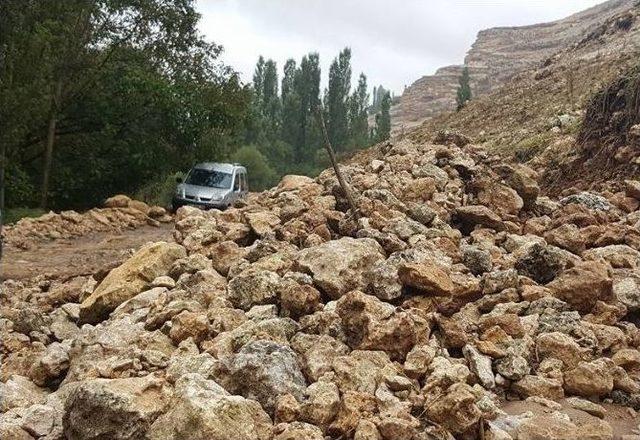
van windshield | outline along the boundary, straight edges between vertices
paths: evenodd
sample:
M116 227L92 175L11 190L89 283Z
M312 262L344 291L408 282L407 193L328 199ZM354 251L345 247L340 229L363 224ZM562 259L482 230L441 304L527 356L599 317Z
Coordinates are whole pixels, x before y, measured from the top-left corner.
M184 183L197 186L211 187L214 188L227 189L231 188L232 174L218 171L212 171L201 169L192 169Z

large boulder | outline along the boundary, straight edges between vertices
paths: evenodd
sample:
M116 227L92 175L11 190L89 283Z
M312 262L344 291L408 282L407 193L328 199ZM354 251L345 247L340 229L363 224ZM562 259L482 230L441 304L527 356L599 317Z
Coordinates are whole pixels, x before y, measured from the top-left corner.
M250 268L235 276L228 284L227 291L228 298L235 307L245 310L249 310L252 306L272 303L276 303L277 294L280 283L280 278L278 274L272 271Z
M98 379L82 382L73 390L66 401L63 420L65 438L72 440L109 439L144 439L148 429L157 417L164 411L169 399L167 390L164 386L164 382L150 375L142 378L112 379Z
M296 354L290 347L268 341L255 341L247 344L234 356L229 368L233 383L234 391L248 398L256 400L261 403L264 408L272 414L275 409L276 400L279 395L290 394L301 400L307 384L298 362Z
M198 374L192 373L184 376L177 381L173 398L166 413L158 418L148 431L147 439L152 440L271 440L273 435L273 429L271 420L258 403L239 396L232 396L214 381L205 379Z
M467 206L459 207L454 212L453 219L455 222L460 224L460 229L465 233L469 233L477 226L481 226L499 231L505 230L505 226L500 216L487 207L482 205L469 205Z
M353 291L342 297L337 303L336 311L341 318L347 344L353 349L368 350L381 350L387 352L393 360L402 360L415 344L417 340L417 336L413 320L407 312L398 310L392 305L382 301L373 296L364 294L358 291Z
M439 266L430 262L422 263L405 263L400 266L398 270L398 275L402 284L406 286L417 290L424 294L432 296L447 296L451 295L454 289L454 285L448 273Z
M333 298L337 298L354 289L363 289L368 285L367 275L372 266L385 258L382 248L375 240L368 238L355 239L348 237L343 238L305 249L299 252L296 259L296 263L299 270L309 273L317 286Z
M26 377L15 375L11 375L6 382L0 382L0 411L5 412L16 407L26 407L43 402L46 398L46 394L45 390L37 386Z
M594 307L598 300L608 300L612 295L612 280L609 275L609 270L608 266L599 262L592 261L588 261L579 264L572 268L565 271L553 281L547 285L556 297L569 304L573 309L583 313L588 313Z
M612 391L614 384L614 378L610 371L610 367L602 360L588 362L581 362L573 369L565 372L564 377L564 388L568 393L586 397L599 397L607 395Z
M478 200L481 204L490 208L496 213L502 217L510 215L517 215L524 206L523 200L514 189L502 184L496 182L486 186L483 190L478 193Z
M130 258L121 265L110 272L102 281L91 295L83 301L80 307L80 323L96 323L104 319L122 303L147 289L156 278L166 274L176 260L186 257L186 250L181 246L174 243L159 242L145 245Z

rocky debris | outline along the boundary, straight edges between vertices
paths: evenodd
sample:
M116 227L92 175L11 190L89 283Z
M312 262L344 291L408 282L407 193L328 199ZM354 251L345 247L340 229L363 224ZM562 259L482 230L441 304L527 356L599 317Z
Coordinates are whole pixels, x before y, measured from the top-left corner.
M0 432L6 438L293 439L380 439L478 438L482 427L489 438L569 438L569 432L610 438L610 403L640 408L640 289L640 212L601 206L616 193L603 192L562 204L540 194L532 171L515 166L495 164L476 146L416 144L406 140L384 144L355 156L342 168L358 197L359 216L349 213L331 170L314 179L289 176L277 187L226 211L180 208L176 214L175 243L149 243L112 270L65 280L42 277L1 283L0 308L1 403ZM544 415L502 412L512 402L545 407ZM588 426L570 417L573 410L590 417ZM117 206L126 202L118 197L109 203Z
M20 249L30 249L42 242L79 237L98 232L108 232L115 233L130 229L135 229L147 225L158 226L159 222L168 223L173 220L164 208L158 206L150 207L144 202L133 200L124 195L117 195L105 201L104 208L95 208L83 213L79 213L75 211L63 211L59 213L50 212L39 217L33 218L23 218L14 224L4 226L2 230L2 239L5 244Z

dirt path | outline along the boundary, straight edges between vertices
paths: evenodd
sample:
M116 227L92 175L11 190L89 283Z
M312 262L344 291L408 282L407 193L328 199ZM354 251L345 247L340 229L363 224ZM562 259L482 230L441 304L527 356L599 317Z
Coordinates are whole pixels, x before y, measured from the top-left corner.
M127 256L131 249L136 249L145 243L151 241L172 241L172 234L173 224L162 224L158 227L146 226L133 230L128 230L118 234L108 233L97 233L74 239L57 240L40 245L32 249L25 251L10 247L6 247L0 266L0 278L17 280L30 278L41 274L56 278L67 278L84 274L91 274L105 267L112 266L123 260Z

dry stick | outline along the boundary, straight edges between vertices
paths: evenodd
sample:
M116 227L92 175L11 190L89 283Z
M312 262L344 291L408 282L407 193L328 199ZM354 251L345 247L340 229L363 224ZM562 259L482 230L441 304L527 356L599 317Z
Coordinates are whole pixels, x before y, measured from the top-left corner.
M328 153L338 181L346 197L353 216L358 217L358 211L350 190L344 179L342 174L338 166L333 149L330 142L322 113L319 106L317 109L317 113L324 139L325 147Z

